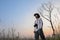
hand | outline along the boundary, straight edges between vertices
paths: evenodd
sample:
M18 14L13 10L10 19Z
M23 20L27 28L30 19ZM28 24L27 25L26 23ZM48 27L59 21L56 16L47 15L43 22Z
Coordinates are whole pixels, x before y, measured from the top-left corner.
M39 25L35 24L34 27L37 27Z
M36 31L33 32L36 33Z

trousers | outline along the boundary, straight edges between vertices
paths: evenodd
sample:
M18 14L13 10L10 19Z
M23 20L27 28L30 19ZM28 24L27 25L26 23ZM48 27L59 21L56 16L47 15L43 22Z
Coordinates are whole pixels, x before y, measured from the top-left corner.
M39 40L39 36L40 36L42 40L46 40L43 32L42 28L40 29L36 32L34 33L35 35L35 40Z

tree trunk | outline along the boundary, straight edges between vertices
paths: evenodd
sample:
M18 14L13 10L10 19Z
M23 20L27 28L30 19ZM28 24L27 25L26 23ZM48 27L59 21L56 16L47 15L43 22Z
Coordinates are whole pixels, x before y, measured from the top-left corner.
M50 21L53 32L53 36L55 36L55 31L53 27L52 21Z

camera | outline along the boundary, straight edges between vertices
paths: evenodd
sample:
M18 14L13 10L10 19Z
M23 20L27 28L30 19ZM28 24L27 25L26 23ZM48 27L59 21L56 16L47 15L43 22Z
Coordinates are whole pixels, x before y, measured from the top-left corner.
M34 27L38 28L38 26L39 25L35 24Z

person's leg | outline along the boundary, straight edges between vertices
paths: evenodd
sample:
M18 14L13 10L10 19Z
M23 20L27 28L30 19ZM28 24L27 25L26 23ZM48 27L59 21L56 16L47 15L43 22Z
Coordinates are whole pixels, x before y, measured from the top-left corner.
M35 36L35 40L39 40L39 35L36 31Z
M40 29L40 33L39 34L42 40L46 40L42 29Z

